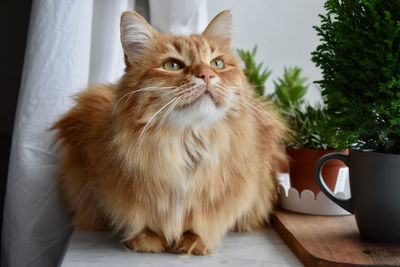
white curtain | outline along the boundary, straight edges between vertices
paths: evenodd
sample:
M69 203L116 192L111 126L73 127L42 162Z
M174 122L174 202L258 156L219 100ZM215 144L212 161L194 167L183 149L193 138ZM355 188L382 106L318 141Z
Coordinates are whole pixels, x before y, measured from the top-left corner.
M119 21L122 11L134 9L135 0L80 0L70 1L48 0L33 0L30 26L22 80L14 129L7 186L2 234L1 255L3 267L16 267L35 266L39 267L56 266L71 232L67 212L58 199L55 181L59 157L54 149L50 146L53 134L47 131L54 121L72 106L72 96L92 83L115 82L122 74L124 65L119 36ZM150 0L150 20L159 30L177 33L201 32L207 24L207 0Z
M186 35L192 33L200 33L205 29L208 24L207 7L207 0L175 0L171 1L159 0L150 0L150 11L151 23L153 27L162 32L167 32Z

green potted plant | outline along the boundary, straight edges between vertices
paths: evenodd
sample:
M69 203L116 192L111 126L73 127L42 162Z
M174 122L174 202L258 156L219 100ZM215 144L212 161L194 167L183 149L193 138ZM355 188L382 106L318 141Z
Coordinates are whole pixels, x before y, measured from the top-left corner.
M400 0L327 0L325 3L326 15L320 15L322 25L315 27L321 43L312 54L312 59L322 71L323 79L317 82L321 87L328 113L331 119L331 125L337 129L340 137L345 140L350 150L348 156L334 154L323 157L318 164L316 171L316 178L324 193L338 204L354 214L362 237L377 241L392 241L400 243L400 102ZM343 160L349 167L352 199L346 201L336 199L321 180L319 169L326 161L333 158Z
M307 91L307 86L303 84L308 80L301 76L301 69L297 67L285 69L283 77L274 82L275 87L275 91L269 94L265 93L265 82L272 72L266 68L263 70L263 63L257 63L255 57L257 50L257 45L250 51L239 49L238 53L244 64L244 72L248 80L254 87L255 93L267 101L272 101L276 104L282 115L286 119L291 130L291 137L283 145L282 149L286 149L290 159L289 165L287 162L282 162L280 168L281 172L285 172L290 174L291 186L296 188L300 192L306 189L312 190L316 195L320 190L313 177L315 164L321 156L334 151L336 147L340 146L335 132L329 125L329 121L324 108L320 105L314 108L310 105L305 105L304 97ZM334 189L336 182L339 169L345 165L339 161L330 161L323 170L324 178L330 189Z
M272 71L267 68L263 68L263 62L257 63L255 57L257 50L257 45L250 51L242 49L238 49L237 52L244 64L244 73L248 80L254 87L255 92L259 97L264 98L265 96L265 83L268 78L272 72Z
M291 130L291 136L285 144L287 152L290 158L290 175L291 187L295 188L300 192L306 189L313 191L316 194L321 191L314 179L314 168L319 158L324 155L336 151L336 148L341 146L340 140L337 136L336 131L330 124L329 118L324 107L320 105L313 106L305 103L304 99L308 86L304 85L307 79L301 76L301 68L294 67L285 69L283 77L274 82L275 86L275 91L271 97L276 103L283 116L287 119L288 124ZM322 170L325 182L332 191L335 187L339 169L346 166L341 162L337 160L328 162Z

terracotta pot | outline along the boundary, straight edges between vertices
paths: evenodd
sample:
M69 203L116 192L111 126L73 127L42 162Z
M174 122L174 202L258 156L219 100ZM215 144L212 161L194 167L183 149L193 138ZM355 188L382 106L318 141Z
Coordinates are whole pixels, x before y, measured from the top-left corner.
M280 160L279 167L279 172L284 173L289 173L289 161L287 160L282 160L281 162ZM282 151L286 153L286 149L284 145L281 145L280 147Z
M306 148L296 149L291 147L287 147L286 150L290 159L290 171L289 171L291 186L295 188L300 192L307 189L313 191L315 195L321 191L315 180L314 173L316 164L321 157L326 154L339 151L328 149L310 149ZM347 167L341 160L331 160L324 165L322 172L326 185L333 191L335 187L338 174L340 168ZM347 154L347 150L340 152Z

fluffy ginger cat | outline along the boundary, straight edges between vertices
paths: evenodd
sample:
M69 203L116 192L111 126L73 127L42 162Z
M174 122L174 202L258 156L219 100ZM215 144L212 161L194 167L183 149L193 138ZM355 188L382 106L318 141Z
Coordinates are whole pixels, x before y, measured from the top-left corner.
M189 36L176 36L157 32L136 12L125 12L121 19L121 40L125 55L126 70L118 84L92 86L76 96L76 105L51 127L57 131L56 140L60 145L62 156L58 179L60 194L71 212L73 225L80 230L87 231L112 230L121 235L124 244L133 251L152 252L169 251L188 254L203 255L209 254L228 231L254 231L264 226L276 200L277 174L279 164L285 157L279 143L286 129L271 106L256 99L230 46L232 27L232 18L229 11L224 11L213 19L203 33Z

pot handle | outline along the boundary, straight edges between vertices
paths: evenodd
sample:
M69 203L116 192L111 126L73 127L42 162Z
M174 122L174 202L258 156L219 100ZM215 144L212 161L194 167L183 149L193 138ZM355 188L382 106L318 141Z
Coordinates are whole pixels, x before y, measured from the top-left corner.
M343 162L348 166L348 155L342 153L334 152L335 153L330 153L323 156L319 159L316 165L315 170L315 178L318 185L324 194L330 199L338 205L344 209L351 213L353 213L354 210L352 198L346 200L338 199L332 192L328 187L324 181L322 175L322 168L326 162L333 159L337 159L342 161Z

